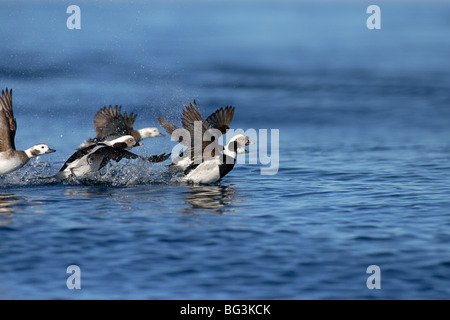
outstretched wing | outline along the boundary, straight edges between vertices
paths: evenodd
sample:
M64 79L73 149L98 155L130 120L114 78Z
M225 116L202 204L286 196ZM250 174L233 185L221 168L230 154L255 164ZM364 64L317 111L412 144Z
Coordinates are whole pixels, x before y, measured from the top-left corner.
M166 131L169 135L173 135L171 134L176 130L181 128L169 122L163 117L158 117L158 120L160 124Z
M12 89L8 91L6 87L6 91L2 90L2 95L0 98L0 153L9 150L15 150L15 134L17 126L16 123L16 119L14 118L12 102Z
M183 127L188 130L192 137L196 132L201 133L203 137L203 135L209 128L208 124L204 120L196 104L195 99L194 102L185 107L183 111L183 117L181 120ZM195 124L197 121L197 127Z
M171 155L169 152L169 154L161 153L163 154L151 156L147 158L148 161L153 162L162 162L168 159Z
M92 152L93 149L99 146L107 146L103 144L93 144L78 150L70 156L68 160L67 160L59 171L63 171L73 162L78 159L81 159L82 157L87 155Z
M186 146L190 146L191 145L191 141L186 141L184 140L182 135L173 135L173 133L177 130L183 130L183 129L169 122L163 117L158 117L158 120L160 124L172 138L172 139L176 140L180 143Z
M196 163L200 163L205 160L213 158L215 155L215 151L218 147L217 138L210 129L212 129L202 117L194 100L194 103L187 106L185 106L185 110L183 110L183 118L181 119L183 127L188 131L191 137L191 143L190 147L191 159ZM199 146L195 147L197 143Z
M233 106L227 106L227 107L219 109L209 116L206 120L207 124L212 128L217 129L223 134L225 134L229 128L229 124L231 123L234 113L235 109Z
M98 111L94 119L94 126L96 134L96 138L100 140L104 139L109 136L120 135L130 135L133 129L133 125L137 116L137 114L132 113L128 116L126 112L122 115L120 112L122 107L116 105L114 108L110 105L108 108L104 107Z
M113 147L107 146L105 147L101 148L89 155L88 160L92 160L99 157L103 158L107 161L102 162L102 166L100 168L107 164L108 161L111 160L118 162L123 158L132 159L143 158L133 153L123 149L118 149Z
M96 157L100 157L106 159L102 163L102 167L107 164L108 161L111 160L118 162L124 158L129 159L139 159L146 160L152 162L161 162L167 160L171 154L166 154L164 153L160 155L151 156L147 158L138 155L123 149L119 149L114 147L108 147L110 146L99 149L89 156L89 160Z

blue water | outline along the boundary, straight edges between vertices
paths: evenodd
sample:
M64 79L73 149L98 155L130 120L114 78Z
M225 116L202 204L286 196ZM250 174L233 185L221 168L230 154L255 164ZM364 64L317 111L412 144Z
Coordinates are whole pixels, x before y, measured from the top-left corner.
M368 1L327 2L185 1L134 2L66 1L3 1L0 12L0 87L13 88L14 109L18 124L16 144L20 150L44 141L58 152L35 159L22 169L0 178L0 299L450 299L450 3L443 1L428 2L380 1L382 29L369 31L366 26ZM103 105L118 104L126 111L139 113L135 127L158 126L157 117L161 115L178 124L182 106L196 99L204 116L225 105L236 105L232 128L279 129L279 169L276 175L260 175L266 163L249 164L259 156L258 148L219 183L212 186L185 186L171 182L164 165L122 161L94 179L54 184L38 177L54 174L80 143L94 135L93 116ZM135 152L145 155L171 151L175 144L167 136L143 141L145 145ZM66 29L67 7L73 3L81 7L81 30ZM81 270L81 290L69 290L66 285L68 265L78 265ZM368 290L366 268L375 264L381 269L381 289Z

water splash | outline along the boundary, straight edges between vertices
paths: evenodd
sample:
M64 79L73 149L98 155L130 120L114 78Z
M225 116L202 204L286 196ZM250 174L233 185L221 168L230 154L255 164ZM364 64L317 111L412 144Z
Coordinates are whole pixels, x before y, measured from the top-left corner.
M58 180L54 176L59 170L56 165L46 161L42 161L35 159L21 169L0 177L0 182L1 188L7 188L17 186L22 186L54 184L97 185L125 186L155 183L169 184L171 180L171 175L167 170L165 165L151 163L143 160L136 160L124 161L120 163L111 163L98 172L93 173L80 177L75 177L69 180L63 181Z

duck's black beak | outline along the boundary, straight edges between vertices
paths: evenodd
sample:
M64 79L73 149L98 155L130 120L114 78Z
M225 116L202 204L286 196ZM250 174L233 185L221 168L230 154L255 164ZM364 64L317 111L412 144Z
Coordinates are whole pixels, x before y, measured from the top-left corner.
M55 152L57 151L53 149L49 149L44 153L46 154Z

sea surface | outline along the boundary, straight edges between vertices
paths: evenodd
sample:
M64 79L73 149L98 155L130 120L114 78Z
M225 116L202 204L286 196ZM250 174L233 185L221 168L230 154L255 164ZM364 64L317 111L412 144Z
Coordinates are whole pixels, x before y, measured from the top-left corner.
M46 143L58 152L34 159L23 168L0 178L0 299L440 299L450 299L450 3L446 1L382 1L369 1L1 1L0 88L13 88L14 111L18 126L15 144L20 151L38 143ZM123 111L138 113L135 128L158 126L157 116L163 116L179 126L182 107L195 99L205 118L219 107L236 106L232 128L255 133L256 143L223 180L210 186L191 186L173 182L165 163L153 165L136 160L117 162L95 175L65 183L44 179L55 173L85 139L94 137L93 117L102 106L121 105ZM144 140L133 152L143 155L171 152L177 144L167 136ZM368 30L366 7L375 3L381 8L381 29ZM81 29L67 29L67 6L74 4L81 8ZM81 289L68 289L68 267L79 266ZM367 281L380 284L380 289L368 289ZM366 270L373 265L380 267L376 275Z

